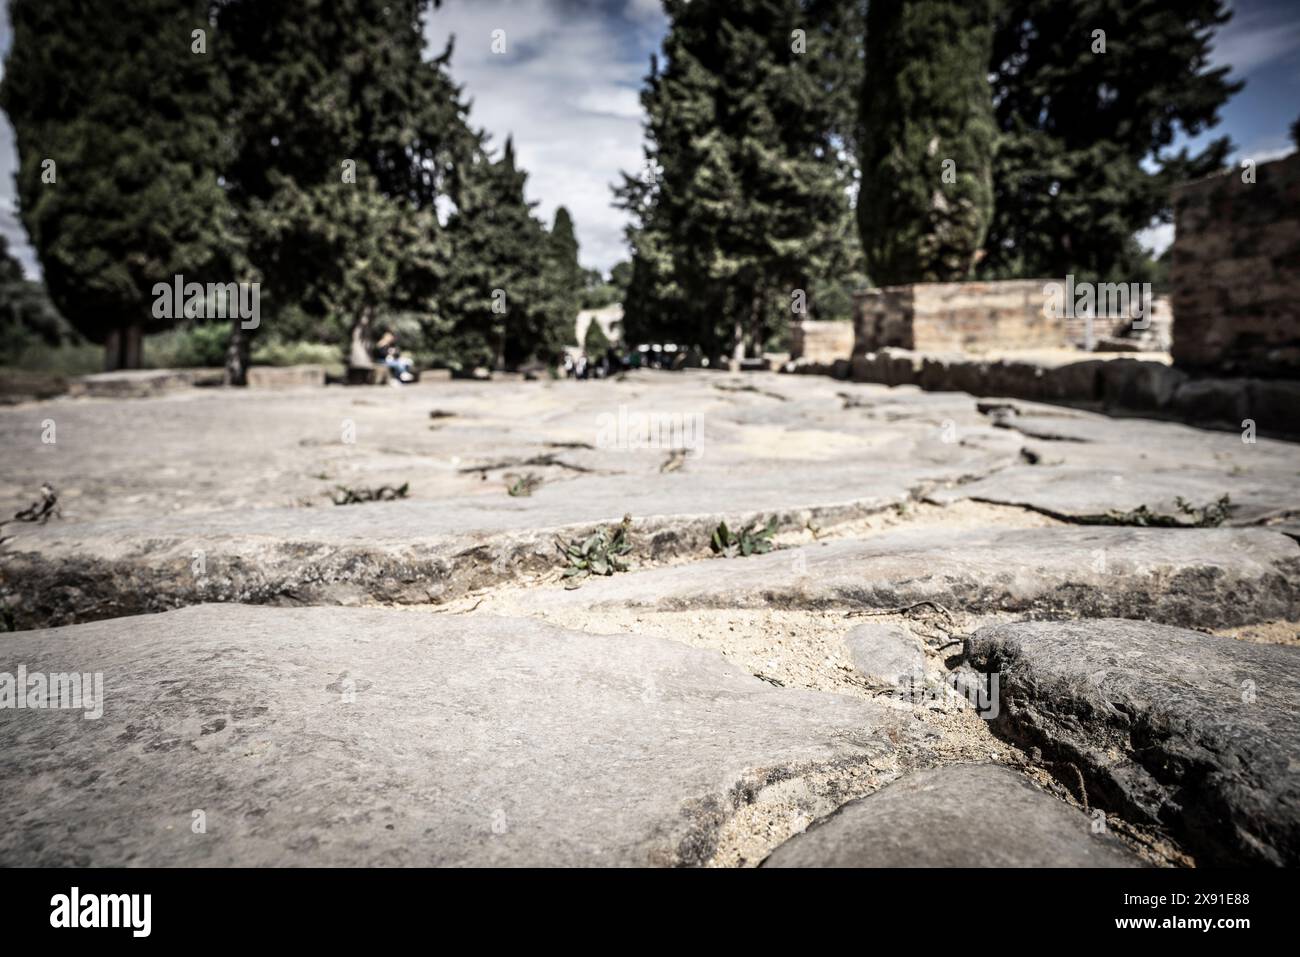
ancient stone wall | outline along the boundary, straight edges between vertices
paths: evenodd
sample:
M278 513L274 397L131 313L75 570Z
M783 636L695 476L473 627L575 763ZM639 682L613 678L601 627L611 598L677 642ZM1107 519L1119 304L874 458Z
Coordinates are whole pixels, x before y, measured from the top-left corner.
M889 347L917 350L980 352L1011 349L1063 348L1068 345L1064 322L1050 314L1044 288L1046 279L950 283L921 283L866 291L855 296L855 356Z
M806 320L791 324L791 335L790 354L792 359L807 359L820 362L832 362L838 359L849 359L854 345L854 324L846 321L826 321Z
M1174 190L1175 233L1170 272L1174 317L1172 356L1180 368L1231 375L1300 378L1300 157L1299 153L1255 168L1255 183L1243 182L1243 170L1237 169L1185 185Z

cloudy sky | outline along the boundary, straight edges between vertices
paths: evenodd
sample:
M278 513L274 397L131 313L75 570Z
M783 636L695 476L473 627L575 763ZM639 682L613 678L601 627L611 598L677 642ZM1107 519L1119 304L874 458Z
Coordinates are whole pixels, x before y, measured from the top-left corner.
M450 70L472 101L471 122L490 133L497 149L512 135L520 163L530 174L526 192L548 224L557 205L567 206L575 220L584 265L605 270L626 254L623 242L624 215L611 206L610 185L619 181L619 172L640 167L642 135L638 94L653 52L658 49L667 25L657 0L446 0L430 18L425 29L431 54L441 50L451 34L457 38ZM1230 134L1241 156L1262 160L1289 152L1288 129L1300 107L1300 15L1293 0L1235 0L1236 17L1215 41L1215 61L1232 65L1237 76L1247 80L1246 88L1224 107L1221 125L1211 135ZM0 117L0 229L31 275L39 271L15 214L13 172L17 161L11 127ZM8 0L0 0L0 51L9 48ZM1162 249L1171 239L1172 226L1146 233L1147 243ZM492 52L494 30L505 31L505 54Z

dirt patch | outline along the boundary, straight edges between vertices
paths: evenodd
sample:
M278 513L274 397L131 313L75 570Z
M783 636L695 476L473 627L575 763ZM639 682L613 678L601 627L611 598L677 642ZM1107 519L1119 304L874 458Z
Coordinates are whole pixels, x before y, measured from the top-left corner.
M1210 634L1256 643L1282 645L1300 647L1300 621L1275 620L1266 622L1208 630Z

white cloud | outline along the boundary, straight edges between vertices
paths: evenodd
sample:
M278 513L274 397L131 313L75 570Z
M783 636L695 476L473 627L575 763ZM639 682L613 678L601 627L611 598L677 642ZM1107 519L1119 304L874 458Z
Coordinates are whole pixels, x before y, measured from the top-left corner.
M1136 235L1137 242L1153 256L1158 257L1173 243L1175 228L1172 223L1164 223L1155 225L1139 231Z
M8 242L9 252L20 262L28 278L40 278L40 268L24 228L19 221L17 213L15 173L18 167L18 160L14 131L6 116L0 111L0 232ZM11 42L11 33L7 0L0 0L0 57L6 56ZM3 60L0 58L0 78L3 78Z
M1213 66L1231 65L1236 76L1245 76L1257 69L1300 49L1300 22L1289 16L1284 8L1265 8L1246 10L1236 9L1232 18L1216 35L1213 41L1210 59Z
M430 16L424 33L431 53L440 52L450 34L457 38L449 70L472 101L471 124L488 130L497 149L512 135L519 164L528 172L527 196L538 203L537 212L549 223L557 206L566 205L574 219L583 264L605 270L627 255L623 234L626 214L612 207L610 185L620 181L619 172L638 170L643 159L639 88L648 68L648 52L663 29L664 14L655 0L633 0L622 10L626 20L599 9L579 10L574 4L482 0L448 0ZM505 30L506 54L492 53L492 30Z
M489 132L497 149L513 134L519 164L530 173L526 192L548 224L558 204L566 206L574 218L583 264L605 270L627 255L623 235L625 215L611 206L610 184L620 181L619 171L638 169L642 161L639 89L648 68L648 51L656 46L666 22L658 0L628 0L620 14L603 5L534 0L446 0L428 19L425 31L430 54L441 52L450 33L457 36L450 72L473 102L471 122ZM18 163L13 132L6 118L0 116L0 229L29 275L39 275L39 268L15 211L14 172ZM0 49L7 49L9 37L7 1L0 0ZM491 34L494 29L506 30L506 54L491 53Z

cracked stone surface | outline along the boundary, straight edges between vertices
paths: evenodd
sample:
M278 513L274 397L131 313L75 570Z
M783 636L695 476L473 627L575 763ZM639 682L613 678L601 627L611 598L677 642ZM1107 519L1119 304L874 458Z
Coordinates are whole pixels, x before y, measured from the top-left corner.
M1026 745L1037 747L1060 769L1074 764L1085 777L1094 804L1115 809L1127 817L1171 830L1203 864L1296 866L1300 857L1300 648L1248 643L1145 622L1122 620L1089 620L1066 622L1023 622L981 628L969 641L968 658L977 669L1000 673L1002 708L993 730Z
M1142 863L1112 836L1094 832L1094 819L1041 791L1013 771L991 765L960 765L909 774L871 795L849 803L832 816L783 844L763 863L763 867L1135 867Z
M58 488L61 518L0 524L0 630L0 672L103 672L108 694L101 720L77 712L0 708L0 861L33 864L622 864L740 866L787 863L1135 864L1061 793L1105 813L1123 840L1149 863L1296 863L1300 682L1295 641L1300 612L1300 445L1028 403L798 376L642 372L620 381L427 382L408 388L191 389L137 399L67 397L0 407L0 518L30 504L45 481ZM926 690L974 664L1003 672L998 721L983 722L961 702L918 700L888 686L890 672L921 654ZM565 589L555 544L631 516L631 571ZM776 551L746 558L714 558L708 541L719 520L736 529L776 519ZM626 426L663 414L688 454L639 442ZM330 493L406 484L406 499L335 507ZM1228 494L1233 507L1220 527L1193 527L1190 513ZM532 495L507 494L521 476L541 479Z
M301 389L275 393L202 390L134 400L56 400L0 409L0 442L11 452L0 466L0 499L17 511L48 481L59 490L63 518L40 526L16 523L4 527L3 589L25 628L156 610L203 601L323 603L436 601L554 564L554 536L581 534L631 513L645 537L642 554L661 558L705 549L714 526L776 515L784 527L801 528L811 520L827 526L905 502L919 489L987 474L1018 460L1021 437L989 425L965 396L885 397L885 419L870 420L839 397L844 384L806 377L761 376L737 381L713 372L592 382L435 383L398 390ZM618 424L651 414L695 416L697 448L669 472L670 449L632 447L633 429ZM410 483L408 499L338 507L327 496L339 486L365 488ZM505 476L531 473L544 479L532 496L510 497ZM55 443L41 442L46 420L55 422ZM960 427L962 441L944 441Z
M1227 525L1280 524L1293 533L1300 510L1300 464L1295 443L1261 439L1247 444L1239 434L1211 432L1177 424L1138 419L1116 419L1096 414L1028 403L982 400L990 421L1007 431L1024 435L1026 451L1038 464L1020 464L954 488L936 490L929 498L941 504L963 498L1032 507L1053 515L1091 523L1113 520L1113 516L1142 508L1167 521L1188 524L1195 520L1176 504L1180 497L1192 508L1202 508L1228 494L1232 505Z
M104 715L95 721L70 710L0 710L0 772L7 796L0 804L0 858L10 865L630 865L698 863L708 855L718 828L747 790L838 765L892 766L923 740L907 711L841 695L776 689L726 663L720 655L654 637L581 635L531 621L363 609L211 606L0 637L0 671L104 673ZM206 814L206 833L190 829L195 809Z
M1262 529L1166 529L1068 526L1018 529L894 529L863 539L844 539L743 558L713 560L707 565L676 565L589 581L577 590L539 590L534 601L546 607L620 605L661 608L722 607L896 607L929 600L971 611L1003 610L1043 615L1130 616L1177 623L1213 626L1300 614L1300 545L1283 534Z

